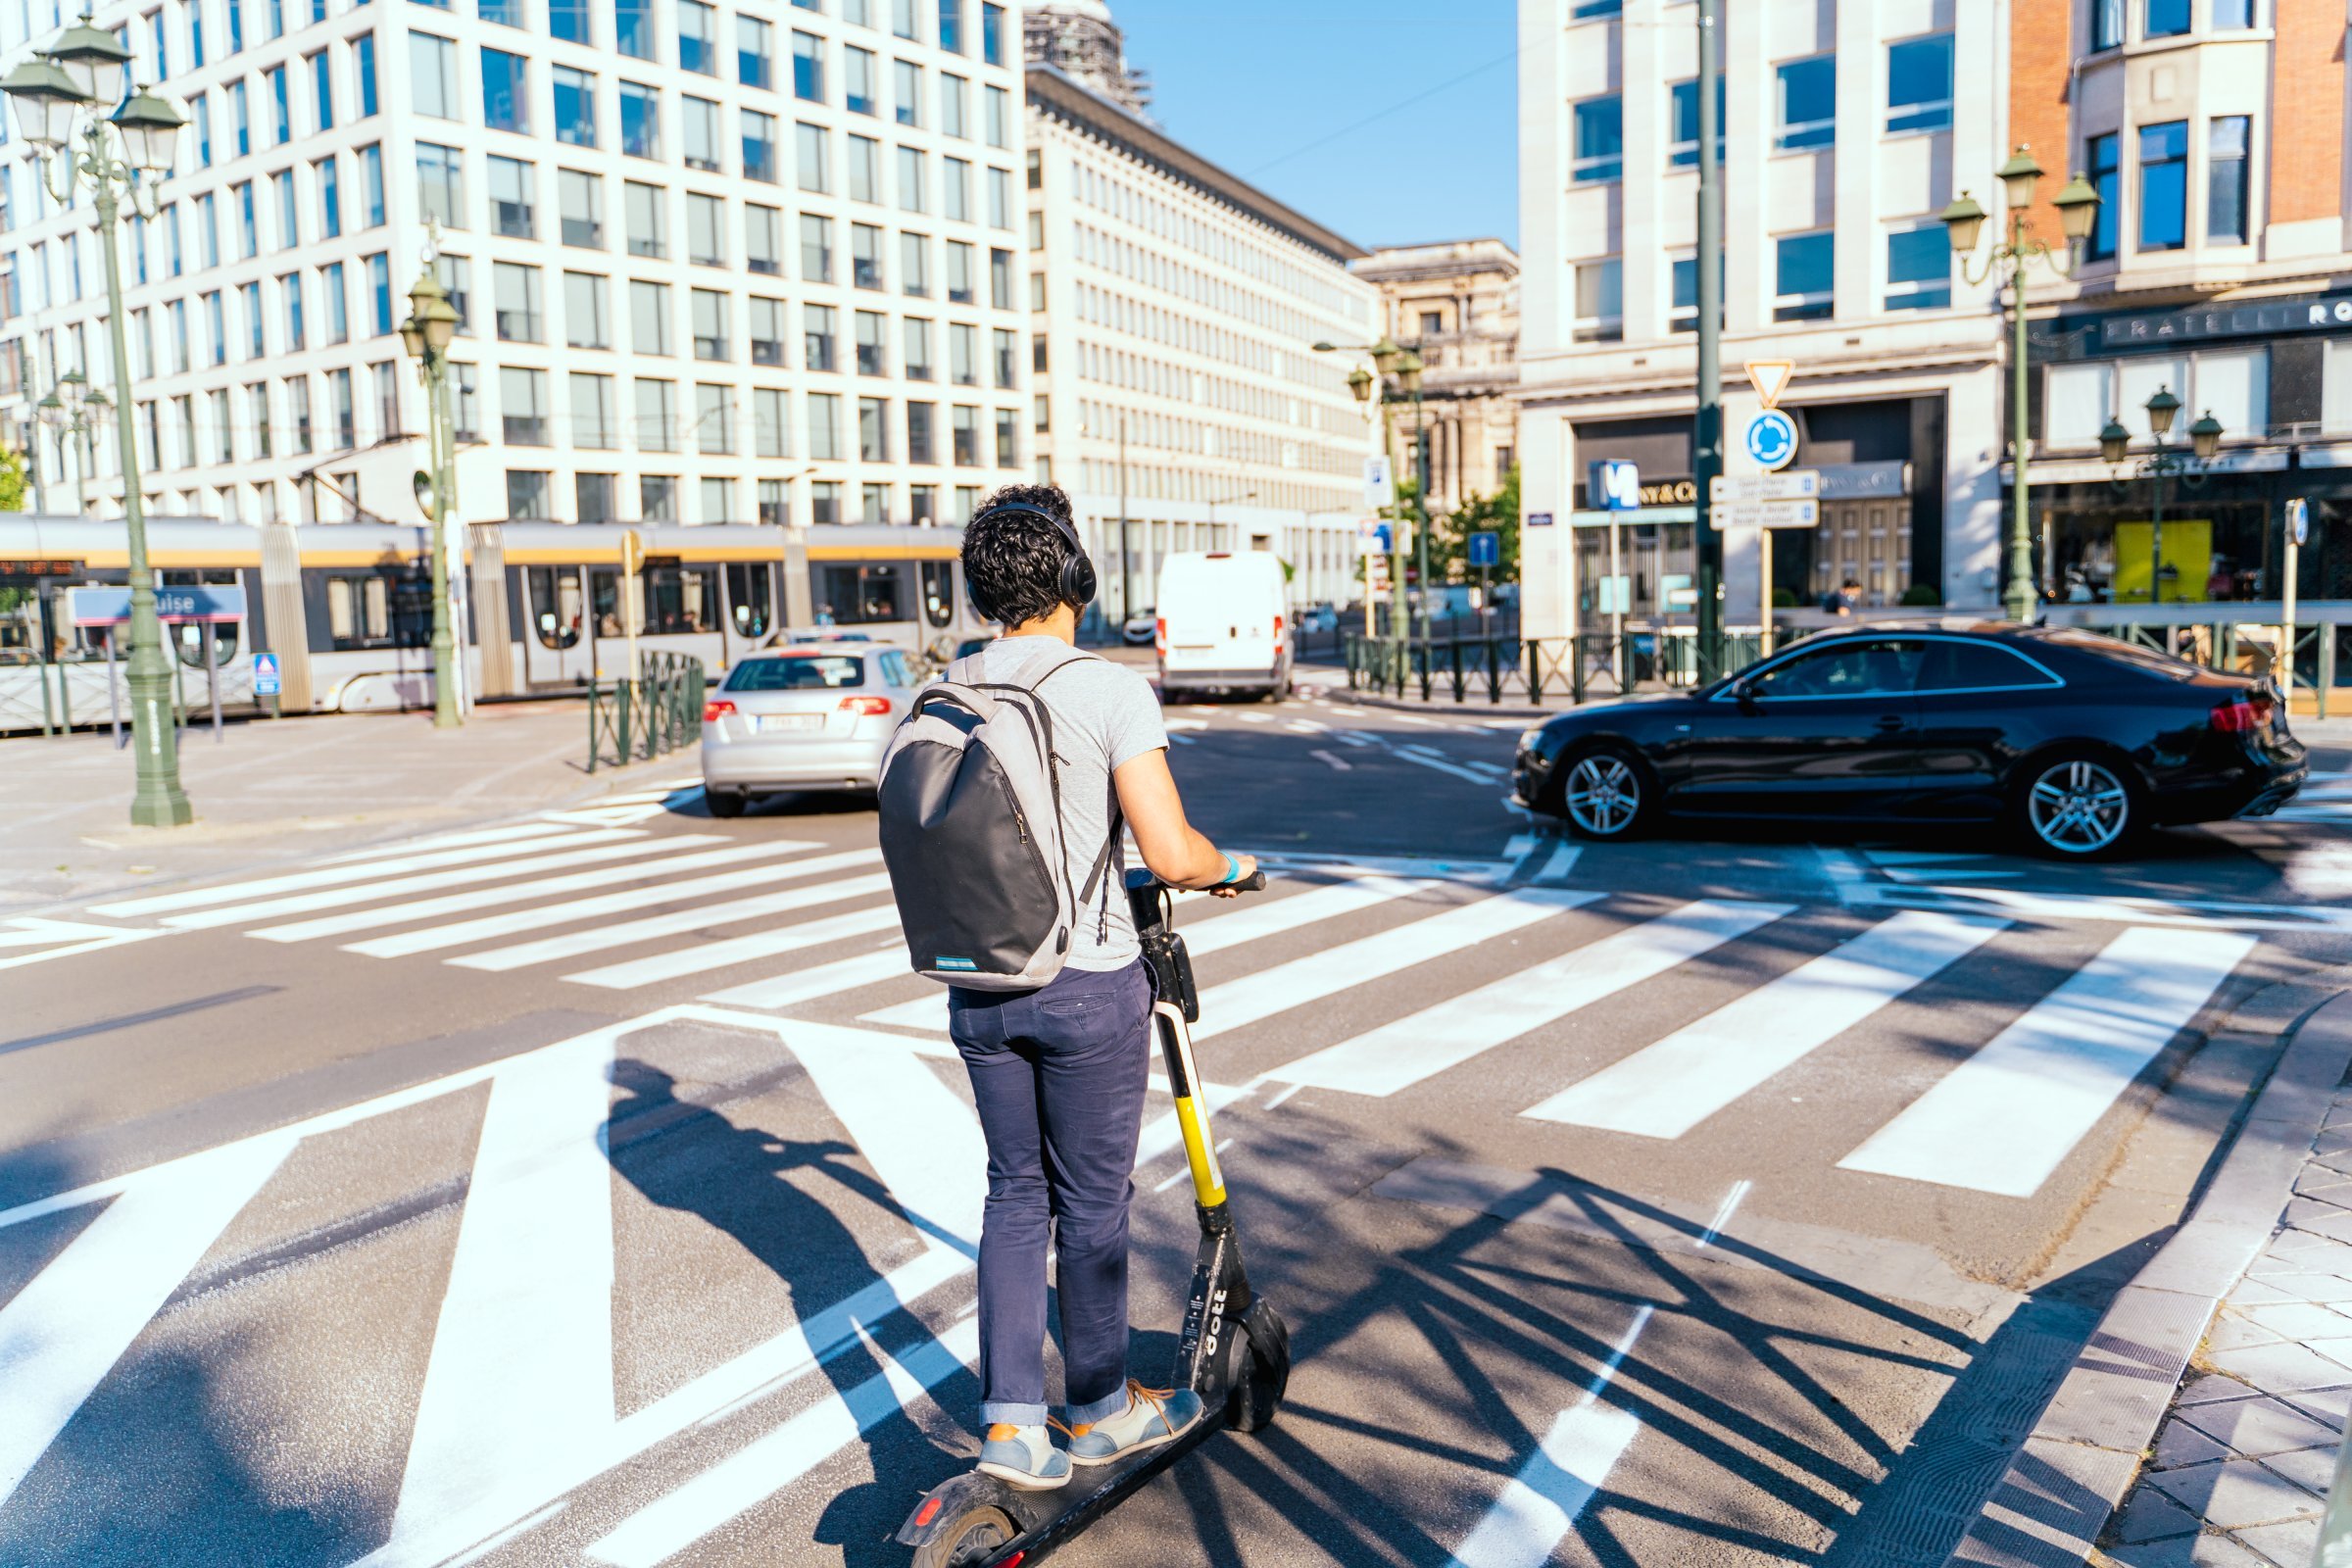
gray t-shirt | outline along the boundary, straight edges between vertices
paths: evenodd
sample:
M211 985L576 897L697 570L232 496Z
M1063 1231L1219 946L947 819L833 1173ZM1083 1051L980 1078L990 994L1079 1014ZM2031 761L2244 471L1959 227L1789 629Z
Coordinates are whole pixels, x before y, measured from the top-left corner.
M1133 758L1168 745L1159 704L1143 674L1080 650L1078 659L1044 682L1038 694L1052 717L1061 808L1061 830L1071 888L1080 891L1112 827L1112 770ZM1081 910L1066 965L1081 970L1113 972L1141 955L1122 887L1124 835L1112 848L1107 897L1100 887ZM1068 646L1047 635L997 639L982 651L984 674L988 681L1027 685L1071 652Z

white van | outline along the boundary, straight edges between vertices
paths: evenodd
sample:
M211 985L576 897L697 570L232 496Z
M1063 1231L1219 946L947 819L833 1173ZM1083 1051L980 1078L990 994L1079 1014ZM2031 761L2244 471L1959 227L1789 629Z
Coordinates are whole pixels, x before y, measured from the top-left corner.
M1279 698L1289 693L1292 673L1292 637L1286 618L1287 589L1281 562L1269 552L1171 554L1161 562L1158 578L1155 640L1162 696L1200 689L1245 692Z

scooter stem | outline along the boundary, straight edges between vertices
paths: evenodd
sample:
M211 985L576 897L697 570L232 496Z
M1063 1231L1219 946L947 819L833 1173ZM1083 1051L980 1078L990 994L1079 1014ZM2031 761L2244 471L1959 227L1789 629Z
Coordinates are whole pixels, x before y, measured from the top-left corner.
M1213 1142L1203 1087L1199 1079L1188 1029L1181 1010L1166 1001L1155 1002L1152 1010L1198 1203L1203 1210L1222 1207L1227 1199Z

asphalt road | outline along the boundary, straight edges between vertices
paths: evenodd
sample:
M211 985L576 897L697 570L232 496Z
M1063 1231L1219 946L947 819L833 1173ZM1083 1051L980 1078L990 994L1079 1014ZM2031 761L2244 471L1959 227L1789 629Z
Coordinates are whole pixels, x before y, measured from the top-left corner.
M1593 849L1534 832L1502 803L1514 725L1355 707L1320 694L1277 706L1173 708L1174 764L1197 820L1278 870L1263 900L1181 905L1204 994L1200 1049L1253 1279L1290 1321L1297 1364L1283 1420L1264 1436L1220 1435L1057 1559L1090 1564L1938 1563L2016 1430L2116 1287L2159 1243L2275 1048L2276 985L2352 959L2352 793L2338 756L2291 820L2167 835L2127 866L2059 868L1983 843L1759 833ZM905 972L865 807L832 797L774 802L718 823L688 779L638 798L38 912L0 938L0 1563L895 1564L887 1537L922 1489L968 1463L979 1137L934 988ZM1165 1098L1153 1096L1138 1173L1135 1369L1163 1382L1195 1228Z

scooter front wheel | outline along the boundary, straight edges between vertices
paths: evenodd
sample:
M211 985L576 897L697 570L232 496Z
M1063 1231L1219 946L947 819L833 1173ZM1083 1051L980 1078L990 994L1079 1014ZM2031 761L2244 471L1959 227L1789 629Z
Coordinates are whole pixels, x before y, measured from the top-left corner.
M1271 1305L1261 1299L1253 1303L1232 1336L1227 1366L1227 1423L1234 1431L1247 1433L1261 1430L1274 1422L1287 1388L1290 1365L1288 1327Z
M970 1506L936 1530L912 1555L913 1568L976 1568L990 1561L1019 1534L1014 1521L1002 1509L986 1504Z

